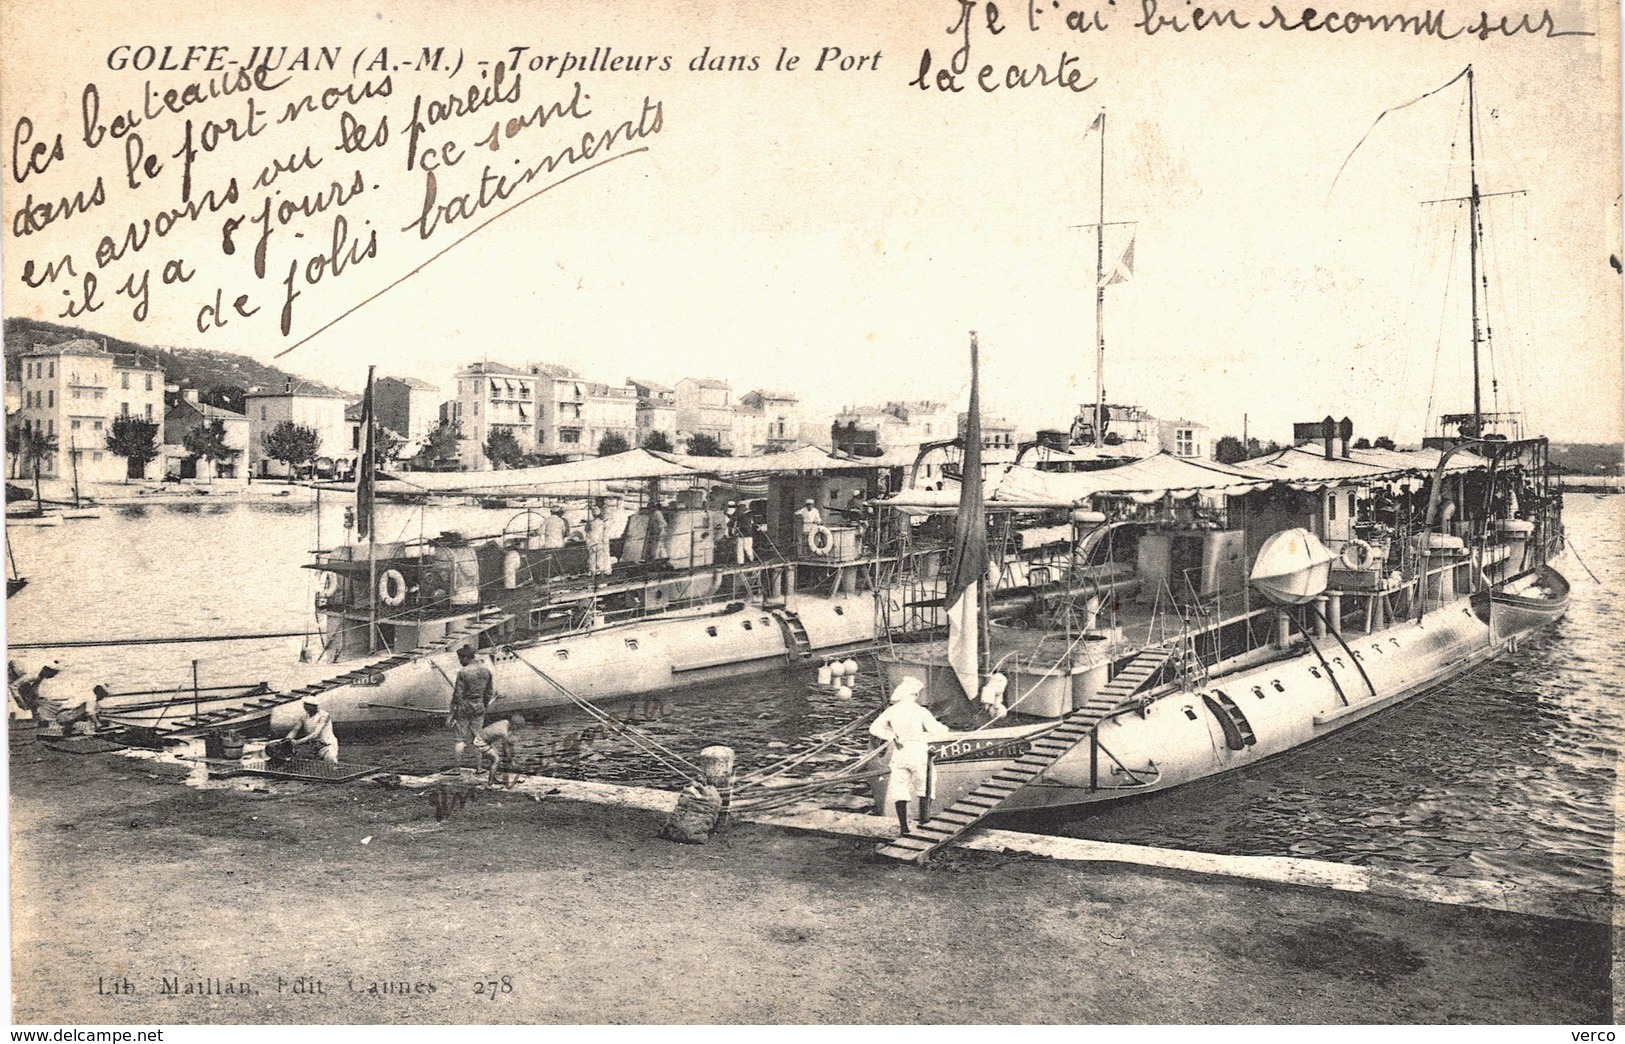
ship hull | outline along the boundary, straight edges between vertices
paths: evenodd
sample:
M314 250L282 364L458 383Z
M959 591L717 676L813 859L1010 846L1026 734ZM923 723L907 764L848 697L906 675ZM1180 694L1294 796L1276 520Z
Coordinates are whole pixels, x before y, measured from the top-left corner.
M478 660L492 670L497 696L488 713L493 717L573 705L574 701L549 679L592 702L635 698L682 687L777 670L800 661L802 652L832 655L872 646L880 633L873 592L834 598L791 598L785 610L748 607L727 611L673 615L599 627L584 633L555 636L480 651ZM362 682L332 688L321 695L322 704L339 728L436 721L448 714L452 681L459 667L455 648L423 654ZM295 701L273 710L271 731L291 727L302 712ZM794 617L806 634L806 649L798 648L786 617Z
M1508 613L1495 601L1488 612L1467 597L1369 635L1344 634L1348 648L1329 635L1302 652L1214 679L1204 690L1164 694L1141 709L1125 710L1099 724L1097 745L1085 740L999 806L1001 813L1098 804L1158 793L1249 767L1317 741L1452 680L1515 648L1523 639L1560 618L1566 606L1567 584L1561 583L1561 596L1540 604L1536 598ZM947 807L1026 752L1030 742L1052 727L1047 724L977 732L986 748L932 761L931 813ZM948 742L933 745L951 756L966 748L962 740L956 749Z

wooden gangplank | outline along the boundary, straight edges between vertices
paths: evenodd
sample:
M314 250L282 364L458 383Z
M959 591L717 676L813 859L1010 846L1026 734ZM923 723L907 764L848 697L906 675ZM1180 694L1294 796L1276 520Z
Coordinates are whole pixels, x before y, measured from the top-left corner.
M150 725L130 723L131 727L147 729L163 739L186 739L232 727L246 727L267 719L276 708L355 683L362 678L391 670L423 656L445 651L468 639L476 637L510 620L512 616L497 610L487 610L474 620L442 637L407 652L398 653L351 668L340 674L282 693L262 693L198 714L182 714L158 721ZM175 701L180 707L191 702L183 696Z
M1168 648L1142 651L1087 703L1061 719L1060 723L1033 742L1029 751L909 833L877 847L877 854L900 860L923 863L1000 808L1012 796L1093 735L1101 721L1147 685L1173 654Z

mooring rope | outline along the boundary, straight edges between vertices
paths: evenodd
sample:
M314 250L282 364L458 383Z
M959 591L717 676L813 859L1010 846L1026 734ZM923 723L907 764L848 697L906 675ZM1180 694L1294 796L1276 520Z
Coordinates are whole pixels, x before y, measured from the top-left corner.
M846 724L809 749L778 764L766 766L740 780L739 787L760 787L769 780L779 777L791 768L834 744L858 727L870 721L880 713L881 708L877 708Z
M573 703L611 731L625 735L652 757L689 782L703 777L703 773L679 754L625 722L615 718L570 689L509 647L508 651L518 661L529 668Z

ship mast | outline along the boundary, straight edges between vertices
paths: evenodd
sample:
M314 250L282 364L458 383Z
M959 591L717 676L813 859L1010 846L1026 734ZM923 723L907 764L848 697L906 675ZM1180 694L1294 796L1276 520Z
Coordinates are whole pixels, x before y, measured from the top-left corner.
M1105 409L1105 396L1103 384L1104 352L1103 320L1104 312L1104 277L1103 262L1104 230L1105 146L1106 114L1103 109L1098 118L1100 137L1099 209L1097 224L1097 263L1095 287L1097 348L1096 357L1096 397L1094 415L1094 442L1097 452L1103 444L1102 427Z
M1482 438L1484 434L1482 413L1480 377L1480 350L1481 332L1479 310L1479 290L1478 255L1481 230L1479 213L1480 191L1476 175L1476 119L1473 68L1470 63L1466 69L1468 102L1470 191L1468 196L1469 214L1469 244L1471 299L1473 386L1473 438Z

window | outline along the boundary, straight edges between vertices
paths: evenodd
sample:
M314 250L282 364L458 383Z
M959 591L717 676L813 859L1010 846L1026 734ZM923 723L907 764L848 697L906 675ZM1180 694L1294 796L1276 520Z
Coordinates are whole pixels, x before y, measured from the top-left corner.
M130 416L129 403L123 401L120 405L120 415L126 417Z
M145 375L145 390L149 392L153 390L153 375L149 373Z
M261 421L263 422L267 420L267 407L262 405L260 412Z
M47 420L47 432L48 436L54 436L55 434L54 420Z
M559 442L566 444L579 444L581 435L580 429L559 429Z
M70 426L71 430L80 430L81 426L81 421L78 419L72 419Z
M130 376L127 371L120 374L121 380L121 388L126 390L130 388Z
M748 631L753 629L752 622L748 620L744 620L742 623L743 629Z
M92 430L99 431L103 430L104 422L100 419L93 421Z
M152 421L154 408L152 404L150 402L144 406L145 419L148 421Z
M103 455L101 451L93 451L92 456L92 462L100 462Z
M1337 505L1340 498L1336 493L1327 498L1328 514L1328 521L1334 521L1337 519Z
M560 660L567 660L569 655L568 649L560 648L555 653L556 658Z
M55 373L54 361L50 361L48 364L48 368L47 377L53 379L54 379Z
M639 647L638 639L627 638L629 639L625 639L625 645L628 650L636 651Z
M1195 434L1194 429L1182 428L1176 430L1176 455L1187 457L1196 456L1195 443Z
M716 626L707 626L706 631L707 635L711 637L716 637L718 633Z

